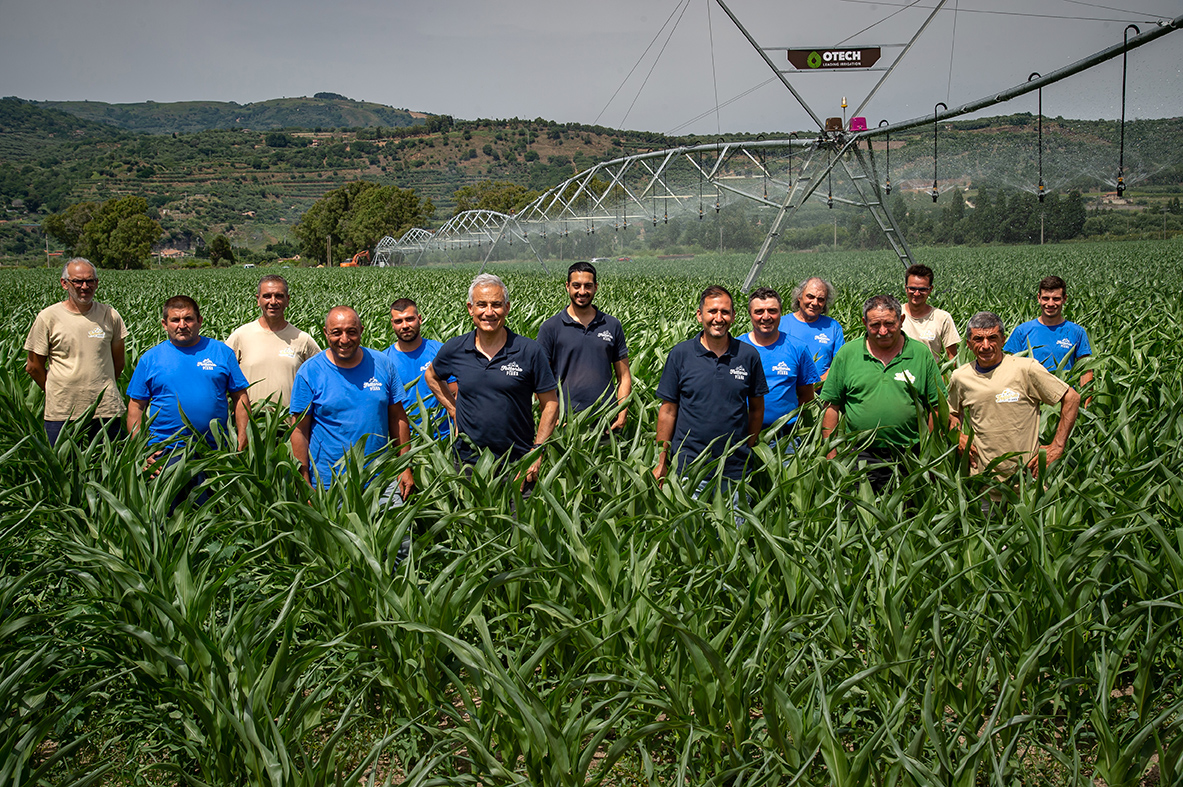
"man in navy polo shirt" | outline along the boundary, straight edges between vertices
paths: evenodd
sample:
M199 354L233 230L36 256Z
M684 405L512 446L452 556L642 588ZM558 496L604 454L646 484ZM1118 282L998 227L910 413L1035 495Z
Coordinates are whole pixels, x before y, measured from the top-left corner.
M704 329L697 336L676 345L670 352L657 389L658 396L663 400L658 414L657 435L659 458L653 474L660 484L668 473L670 448L676 454L679 474L709 447L712 457L719 458L732 446L725 459L724 476L734 482L740 479L751 447L755 445L763 421L764 397L768 389L760 356L752 346L731 337L730 330L735 318L733 300L729 292L721 286L711 286L702 293L695 317Z
M552 370L559 380L563 402L568 410L578 412L611 401L613 375L616 379L615 400L620 409L610 426L612 430L622 429L627 416L627 408L623 404L632 387L626 339L620 322L592 304L598 287L595 268L589 263L581 261L570 265L566 288L571 303L541 325L537 339L547 357Z
M769 389L764 408L763 427L767 428L781 418L813 400L815 395L814 385L821 382L808 349L788 334L779 330L781 316L782 300L778 292L770 288L758 288L750 294L748 308L753 330L738 339L753 346L760 355ZM796 421L795 414L788 423L792 426ZM785 442L791 449L793 443Z
M510 307L508 291L500 277L483 273L475 278L469 288L467 308L476 328L472 332L450 340L443 345L425 372L429 388L448 411L463 439L456 443L459 460L466 465L475 464L482 448L513 461L519 460L550 437L556 425L559 407L556 382L545 355L537 342L517 334L505 327ZM542 457L540 453L527 471L524 483L531 484L537 479ZM543 410L536 428L533 421L532 402L536 396ZM452 377L456 379L457 393L450 391L445 381Z

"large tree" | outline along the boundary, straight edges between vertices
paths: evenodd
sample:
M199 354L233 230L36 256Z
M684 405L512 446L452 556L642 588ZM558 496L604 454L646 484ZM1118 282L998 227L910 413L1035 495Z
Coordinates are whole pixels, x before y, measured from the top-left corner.
M47 217L43 225L46 232L70 248L73 253L87 258L102 268L126 269L145 268L152 247L163 233L159 223L147 215L148 207L145 198L130 196L100 203L84 202L72 206L57 214Z
M413 189L401 189L395 186L382 186L368 181L356 181L327 193L304 214L292 230L300 241L302 254L311 259L324 259L330 238L336 257L351 256L360 250L373 248L384 235L398 237L413 227L426 225L434 211L434 204L428 199L419 200Z

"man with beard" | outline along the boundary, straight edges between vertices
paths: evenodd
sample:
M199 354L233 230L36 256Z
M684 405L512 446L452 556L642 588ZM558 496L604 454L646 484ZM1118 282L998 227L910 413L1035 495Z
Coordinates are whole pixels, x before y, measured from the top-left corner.
M801 282L793 291L792 300L794 312L781 318L779 329L808 348L820 378L825 381L834 356L844 343L843 329L839 323L826 315L834 297L834 288L829 282L818 277L812 277Z
M668 474L670 451L676 456L677 472L682 475L689 464L707 450L715 459L726 455L723 475L730 481L740 481L751 448L756 444L763 421L764 398L768 391L760 356L752 346L731 337L730 330L735 318L732 296L723 286L710 286L702 293L695 317L704 328L698 335L675 346L670 352L657 389L657 394L662 400L657 422L658 464L652 473L660 484Z
M558 379L564 404L568 411L576 412L606 404L613 390L613 375L616 381L615 401L619 409L610 426L612 430L622 429L627 416L627 408L623 403L630 394L632 385L626 339L620 321L593 305L593 300L598 288L596 270L590 263L580 261L569 266L566 288L571 303L541 325L537 339L548 359L553 372Z
M400 298L393 302L390 310L392 327L397 341L385 350L385 354L393 363L403 384L411 386L407 392L405 404L410 418L418 429L425 434L434 434L435 439L446 440L450 433L450 421L426 382L425 371L442 346L439 341L423 337L421 333L423 321L415 302L409 298ZM448 385L454 395L456 389L454 381L449 381ZM425 411L420 413L420 402Z

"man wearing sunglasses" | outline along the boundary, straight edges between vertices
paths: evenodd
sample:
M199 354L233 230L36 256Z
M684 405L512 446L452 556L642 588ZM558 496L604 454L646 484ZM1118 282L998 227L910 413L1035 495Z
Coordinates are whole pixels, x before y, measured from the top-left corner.
M50 444L55 445L65 422L83 417L91 406L99 400L87 433L92 440L103 430L112 438L120 433L124 404L116 382L124 369L127 329L119 313L113 308L94 300L98 282L97 268L89 261L79 257L70 260L63 268L60 280L68 298L39 312L24 345L27 354L26 371L45 393L44 421Z

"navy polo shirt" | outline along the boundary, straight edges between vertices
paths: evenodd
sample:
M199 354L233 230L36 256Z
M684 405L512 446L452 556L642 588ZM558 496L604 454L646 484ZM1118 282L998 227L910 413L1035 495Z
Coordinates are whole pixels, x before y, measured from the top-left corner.
M735 481L741 477L749 451L747 447L749 402L751 398L768 394L768 388L760 356L752 346L731 338L727 352L719 358L701 344L701 334L678 344L670 352L657 389L660 399L679 405L671 449L676 452L678 472L700 455L716 438L720 438L711 448L712 457L721 456L727 443L741 448L727 458L724 474Z
M536 432L532 404L534 394L556 390L557 385L545 355L538 343L507 329L506 343L490 360L476 349L475 330L445 342L432 362L433 369L441 379L454 377L458 386L456 410L457 430L476 446L476 452L462 440L456 444L461 461L468 464L475 463L479 449L486 448L498 456L508 453L513 460L519 459L531 450Z
M575 411L591 408L606 398L611 401L614 381L613 364L628 358L627 344L621 323L615 318L597 309L594 317L586 327L568 313L567 308L563 309L541 325L537 339L548 359L553 373L561 380L560 390L568 408Z

